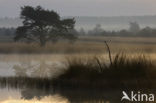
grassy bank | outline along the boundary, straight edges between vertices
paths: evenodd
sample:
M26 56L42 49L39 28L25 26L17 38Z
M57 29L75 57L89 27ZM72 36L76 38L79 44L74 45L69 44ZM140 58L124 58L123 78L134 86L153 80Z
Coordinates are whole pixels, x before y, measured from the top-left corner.
M81 88L90 89L101 89L99 90L106 89L120 89L124 88L131 89L129 88L138 89L146 89L144 88L151 89L156 89L156 81L155 83L156 77L156 68L154 64L146 57L142 55L143 56L134 57L132 58L127 56L123 54L118 54L113 58L112 65L106 63L102 57L78 58L71 58L73 59L68 58L67 69L63 70L61 75L60 75L55 78L41 78L21 77L10 77L6 78L4 77L0 78L0 81L1 87L10 87L21 88L26 87L35 88L48 89L53 87L60 88L70 88L83 89Z

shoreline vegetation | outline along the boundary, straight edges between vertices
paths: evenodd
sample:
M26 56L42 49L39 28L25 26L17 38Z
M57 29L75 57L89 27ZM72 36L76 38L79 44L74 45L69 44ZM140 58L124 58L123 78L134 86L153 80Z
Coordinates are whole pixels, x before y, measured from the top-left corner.
M155 83L156 77L156 67L152 62L150 59L143 55L138 56L136 57L130 58L124 54L116 54L116 55L112 60L112 64L106 64L102 57L82 58L69 58L67 59L68 63L67 69L64 69L61 74L54 78L48 78L28 77L0 77L0 86L3 88L7 87L10 88L26 88L24 87L30 88L34 88L46 90L55 88L64 89L87 89L100 90L119 89L119 90L123 88L128 89L135 89L133 90L142 89L156 89L156 81Z

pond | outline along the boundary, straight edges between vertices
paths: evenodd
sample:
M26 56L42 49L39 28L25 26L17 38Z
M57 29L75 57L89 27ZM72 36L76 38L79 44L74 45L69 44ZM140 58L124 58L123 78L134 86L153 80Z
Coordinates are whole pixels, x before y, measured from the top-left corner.
M121 90L115 90L117 91L111 90L102 91L98 90L87 90L61 89L57 89L43 90L35 88L12 88L5 86L7 87L1 87L0 90L0 103L119 103L121 102L122 92ZM20 76L41 77L48 77L52 78L58 75L65 69L66 69L66 59L68 55L40 55L19 55L13 54L15 55L0 55L0 77ZM156 60L155 54L150 54L150 57L152 57L152 60ZM107 58L106 59L106 63L107 62L109 61L107 55L102 55ZM83 57L86 55L80 55ZM76 55L71 55L74 56Z
M28 88L22 89L10 89L2 88L4 89L0 89L0 103L120 103L120 99L122 95L120 97L119 93L123 93L119 91L109 91L104 92L96 91L81 91L65 90L61 91L49 90L50 91L42 90L32 89Z
M61 95L55 94L47 96L49 95L46 96L46 93L42 93L40 91L28 89L18 90L12 89L8 89L4 88L6 89L0 89L0 103L69 103L69 102L66 98L59 96ZM43 95L45 94L45 96ZM41 95L43 96L40 96Z
M0 58L0 76L2 77L7 76L31 76L44 77L48 76L49 77L53 77L59 74L62 70L63 69L65 69L67 65L67 61L69 58L80 57L84 58L97 56L100 57L102 56L105 60L104 62L107 64L109 64L109 61L108 54L100 54L102 55L96 54L60 54L28 54L30 55L24 54L8 54L2 55L1 53ZM156 62L156 54L154 53L150 53L152 54L143 54L150 58L153 62ZM135 56L139 54L134 54L134 53L132 54L127 54L125 55Z

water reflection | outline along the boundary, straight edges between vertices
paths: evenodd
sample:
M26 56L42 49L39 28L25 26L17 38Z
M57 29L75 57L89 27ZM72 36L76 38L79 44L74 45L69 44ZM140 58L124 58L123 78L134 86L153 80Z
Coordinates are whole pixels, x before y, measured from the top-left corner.
M19 99L9 98L8 100L0 101L2 103L71 103L69 102L68 101L68 100L64 98L58 97L60 96L54 95L56 96L52 96L44 97L40 100L36 99L36 98L29 100Z
M12 86L12 84L7 84L6 87L1 88L0 91L0 103L120 103L121 96L120 98L120 96L122 92L121 91L105 90L99 90L83 89L79 89L67 88L69 89L63 88L53 88L49 89L45 88L31 88L24 86L22 88L18 88L18 86ZM2 96L3 94L3 98L2 100ZM7 90L6 88L7 86ZM8 86L9 85L11 86Z
M117 101L121 100L119 98L121 96L118 95L114 93L118 93L117 92L107 91L105 92L93 91L83 91L67 90L59 91L61 90L56 91L52 90L48 91L34 89L26 88L28 89L24 89L19 91L8 90L10 91L6 90L5 91L6 94L8 92L9 93L13 91L12 95L10 94L9 96L8 94L5 96L5 100L4 97L2 101L2 99L0 99L0 103L121 103ZM13 95L16 94L16 96ZM118 92L119 93L120 93L119 91ZM0 95L2 95L1 93ZM109 101L110 100L112 101Z
M21 99L26 100L33 101L31 100L39 101L40 101L40 102L44 100L44 102L47 101L49 103L69 103L68 99L67 99L56 93L57 94L50 92L41 90L43 91L40 90L34 89L33 90L31 89L24 89L26 90L22 90L21 93Z
M65 68L65 65L63 63L59 62L51 62L43 61L44 60L37 62L28 61L26 62L21 62L17 64L14 65L13 68L14 71L16 76L23 76L38 77L55 77L59 73L61 72L60 68L61 69Z
M12 89L8 89L4 88L6 89L0 89L0 103L69 103L69 102L66 98L59 96L61 95L55 94L50 95L46 95L45 96L46 92L44 93L39 90L30 89L18 90ZM43 95L39 98L37 97L39 97L37 93L41 94ZM24 91L26 92L23 92Z

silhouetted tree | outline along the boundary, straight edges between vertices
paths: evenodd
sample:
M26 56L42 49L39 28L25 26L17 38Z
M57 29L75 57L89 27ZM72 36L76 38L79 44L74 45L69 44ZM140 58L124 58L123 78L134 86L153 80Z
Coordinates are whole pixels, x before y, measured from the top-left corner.
M130 32L137 33L139 30L140 32L140 27L138 23L136 22L130 22L129 26L130 24L129 30Z
M102 26L101 28L101 24L97 24L93 31L97 34L94 35L98 34L97 35L102 33L103 31Z
M68 32L68 31L73 29L74 27L75 21L72 17L72 19L61 19L59 15L56 12L43 9L41 6L34 7L36 8L29 6L25 6L21 8L21 19L23 19L23 26L19 26L16 31L15 41L22 39L22 38L27 40L30 41L35 41L39 42L41 46L45 46L46 42L48 41L57 40L53 38L64 37L68 37L74 39L76 38L75 35L72 34Z
M93 35L97 35L95 36L101 35L102 35L102 34L104 30L102 28L101 24L96 24L96 25L93 29L93 30L88 31L88 34Z
M143 36L152 36L153 34L153 37L155 33L154 33L152 28L148 27L146 27L141 30L140 31L138 34L138 35Z
M84 28L81 27L79 31L79 34L82 35L86 35L86 33L84 29Z

